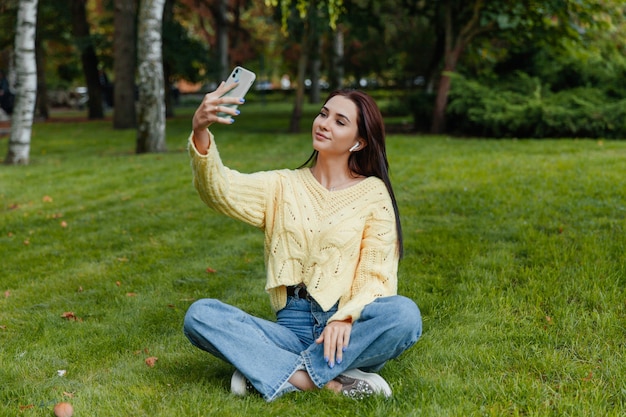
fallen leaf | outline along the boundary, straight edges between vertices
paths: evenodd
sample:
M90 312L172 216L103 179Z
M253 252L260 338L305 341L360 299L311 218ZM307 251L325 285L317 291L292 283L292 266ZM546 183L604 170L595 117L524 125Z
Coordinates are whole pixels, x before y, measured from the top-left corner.
M159 359L156 357L150 357L146 358L145 362L148 367L154 367L156 362Z
M79 286L78 290L77 291L79 292L83 292L84 291L82 286Z
M29 405L22 406L22 405L19 406L20 410L21 411L34 408L34 405L33 404L29 404Z
M593 373L590 371L588 375L588 376L583 378L583 381L591 381L593 377Z
M19 204L15 203L14 203L9 206L10 211L11 210L14 210L19 208L20 207Z
M12 232L8 232L7 236L9 237L13 237L14 235L14 233Z
M47 195L42 198L42 201L48 203L48 202L52 202L53 201L52 197L51 197Z
M29 246L30 242L27 238L26 240L24 240L23 244L27 246L28 244Z
M60 225L62 228L66 228L68 225L66 221L61 221Z
M9 290L6 290L4 293L5 298L11 297L10 296L11 294Z
M129 292L125 294L127 295L125 296L131 297L135 297L137 294L133 292Z
M207 273L216 273L217 271L215 269L208 267L206 270Z
M552 318L549 316L545 316L546 321L550 324L552 324Z
M68 320L69 321L82 321L82 318L77 317L73 312L65 312L60 316L63 318Z
M65 392L64 390L63 395L64 397L73 398L74 398L74 393L70 392Z
M5 325L0 325L0 330L6 330L7 326Z
M116 281L116 286L120 287L121 286L121 282L120 281Z

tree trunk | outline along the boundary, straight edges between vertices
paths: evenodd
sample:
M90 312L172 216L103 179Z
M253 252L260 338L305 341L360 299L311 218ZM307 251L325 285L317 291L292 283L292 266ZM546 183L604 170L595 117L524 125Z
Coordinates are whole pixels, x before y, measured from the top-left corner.
M455 70L458 59L459 52L455 50L452 55L446 58L446 64L440 79L434 106L433 117L431 129L431 133L436 134L444 133L446 129L445 120L445 115L451 83L451 78L448 72L452 72Z
M219 60L218 64L219 68L219 80L226 80L229 74L230 68L229 69L228 44L228 0L218 0L217 11L215 15L216 25L217 45L217 49Z
M290 133L298 133L300 130L300 121L302 117L305 92L305 75L308 58L308 48L305 46L307 42L303 42L301 47L300 56L298 62L298 68L296 92L294 106L292 113L289 130Z
M312 105L320 102L320 83L321 61L321 43L319 35L317 32L312 32L311 47L310 49L312 52L310 69L311 73L311 84L309 97L309 101Z
M344 36L341 25L338 25L332 35L331 62L329 80L331 89L339 89L343 87L344 69Z
M162 152L166 151L165 132L165 113L163 67L162 54L162 22L165 0L143 0L141 4L139 16L138 44L139 58L138 70L139 74L139 114L136 153L154 152Z
M171 118L175 116L174 112L175 98L173 92L171 81L171 72L172 65L167 59L165 52L168 48L168 45L165 44L165 38L163 44L163 67L164 89L165 111L166 118ZM166 0L164 8L163 19L163 30L164 32L169 25L173 24L173 8L174 0ZM176 45L169 45L170 48L176 48Z
M114 25L114 93L113 104L114 108L113 119L113 129L119 129L135 128L136 124L135 91L136 49L136 22L137 0L115 0Z
M37 87L36 110L36 114L41 118L45 120L49 119L49 106L47 85L45 68L46 52L42 44L39 33L37 33L35 43L36 47L35 51L37 71Z
M102 89L100 84L100 80L98 66L98 59L91 39L89 25L87 20L86 5L87 0L71 0L72 14L73 35L80 51L82 65L88 92L88 115L89 119L100 119L104 118Z
M300 53L298 61L296 92L294 106L290 122L289 133L298 133L300 130L300 122L302 117L304 104L305 92L305 84L306 70L310 59L311 41L313 37L318 35L313 34L312 22L313 16L316 6L316 1L311 0L309 4L307 15L302 23L303 27L302 36L300 44Z
M477 0L471 5L472 11L471 17L455 36L452 6L451 0L444 0L442 5L444 18L444 66L439 83L434 109L431 129L431 133L435 134L439 134L444 132L446 128L445 123L445 115L451 83L450 73L456 70L457 64L462 52L476 35L490 31L494 26L495 22L491 22L487 24L481 24L481 12L484 6L484 0Z
M30 145L37 90L37 73L35 51L35 44L37 13L37 0L20 0L17 18L17 27L15 39L15 64L17 78L15 104L12 117L11 135L9 141L9 149L4 163L16 165L29 163Z

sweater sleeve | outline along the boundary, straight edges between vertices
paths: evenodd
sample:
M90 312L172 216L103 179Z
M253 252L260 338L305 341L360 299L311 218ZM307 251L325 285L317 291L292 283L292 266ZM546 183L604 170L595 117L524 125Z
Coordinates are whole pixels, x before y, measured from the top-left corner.
M222 163L213 135L209 131L211 144L206 155L200 154L195 147L193 140L193 132L189 138L189 151L193 176L193 183L202 201L215 210L230 217L247 223L261 229L265 228L265 215L267 202L266 198L269 194L271 184L269 172L259 172L251 174L245 174L229 168Z
M328 322L350 319L354 322L360 318L363 308L377 298L395 295L397 294L397 277L399 257L397 245L397 233L393 208L390 198L389 201L379 206L368 220L366 224L360 250L360 255L350 295L346 300L342 299L337 312L330 318Z

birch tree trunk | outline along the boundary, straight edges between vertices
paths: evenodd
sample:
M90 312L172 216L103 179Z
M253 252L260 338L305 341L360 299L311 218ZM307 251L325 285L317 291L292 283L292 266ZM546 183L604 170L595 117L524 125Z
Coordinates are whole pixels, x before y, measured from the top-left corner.
M139 99L138 124L136 153L161 152L166 151L165 132L165 110L164 81L162 51L162 23L165 0L143 0L140 7L138 35L138 51Z
M15 103L12 119L11 134L5 164L29 164L29 158L31 137L37 90L37 75L35 51L35 42L38 0L20 0L17 18L17 25L14 56L16 73L17 77Z

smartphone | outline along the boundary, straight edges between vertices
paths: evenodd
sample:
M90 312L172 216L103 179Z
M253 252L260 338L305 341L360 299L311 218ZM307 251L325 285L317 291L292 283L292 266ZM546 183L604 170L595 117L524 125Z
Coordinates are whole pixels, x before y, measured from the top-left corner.
M240 66L234 68L226 81L226 84L238 83L238 85L227 93L222 96L235 97L245 97L245 95L249 90L253 84L256 78L256 74L253 72ZM225 104L222 106L237 108L237 104ZM221 112L217 114L220 117L229 117L230 115Z

